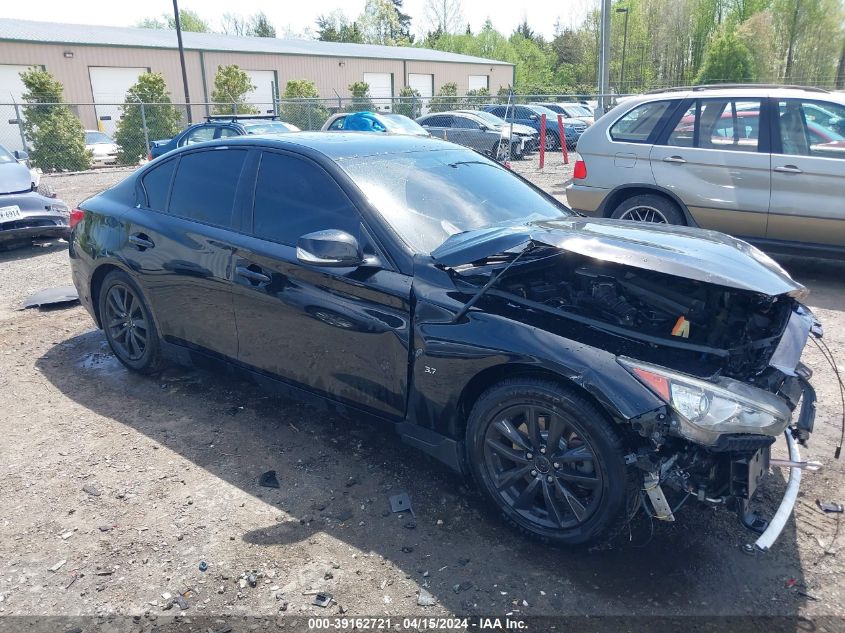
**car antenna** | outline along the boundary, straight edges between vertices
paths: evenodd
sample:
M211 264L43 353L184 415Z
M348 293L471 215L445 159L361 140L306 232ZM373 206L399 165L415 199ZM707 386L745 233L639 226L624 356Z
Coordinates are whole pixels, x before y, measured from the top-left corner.
M843 441L845 438L845 386L832 353L827 345L815 332L810 340L815 344L835 373L839 387L842 414L841 421L841 430L839 443L835 451L834 456L837 460L840 458Z
M536 247L536 243L532 240L528 240L523 250L514 257L499 273L495 275L481 288L475 294L456 314L451 323L457 323L473 306L507 271L515 263L525 254L532 250Z

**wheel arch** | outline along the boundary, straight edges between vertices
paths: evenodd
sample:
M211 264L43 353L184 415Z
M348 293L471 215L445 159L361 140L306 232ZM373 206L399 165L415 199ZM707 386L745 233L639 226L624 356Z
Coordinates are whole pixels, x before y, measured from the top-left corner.
M638 195L649 194L662 196L677 205L685 219L687 226L696 227L698 226L685 203L673 192L661 186L645 183L628 183L619 186L612 190L605 198L600 207L600 215L609 218L617 206L625 199Z
M491 387L505 380L523 378L531 378L551 381L572 390L591 402L607 415L610 420L617 422L621 419L619 413L614 411L603 402L589 389L572 378L547 368L540 367L519 363L506 363L486 368L473 376L463 388L458 399L457 413L454 424L456 428L450 429L455 438L463 438L470 413L474 405L485 391Z
M102 329L102 322L100 312L100 292L103 282L108 274L115 271L126 273L133 280L140 291L145 302L146 302L157 328L159 323L146 294L143 287L138 282L132 274L132 270L114 261L108 261L102 263L95 268L91 275L90 284L91 301L93 309L96 325Z

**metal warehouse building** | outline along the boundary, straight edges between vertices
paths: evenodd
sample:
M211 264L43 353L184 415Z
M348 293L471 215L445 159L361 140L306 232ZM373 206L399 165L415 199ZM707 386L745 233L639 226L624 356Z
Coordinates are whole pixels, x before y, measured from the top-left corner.
M271 103L275 85L281 94L288 79L307 79L314 82L322 97L347 97L349 83L367 81L373 99L397 96L402 87L409 86L419 91L422 97L431 97L445 82L457 83L459 95L471 89L486 87L492 92L513 83L514 65L503 62L428 49L271 38L241 37L216 34L185 32L183 37L190 95L192 103L210 102L215 74L220 65L236 64L248 72L256 89L248 99L252 103ZM128 89L144 71L162 72L174 102L185 102L175 31L52 23L7 19L0 19L0 104L20 101L24 89L18 73L32 66L39 66L50 72L64 85L66 102L80 104L99 104L94 108L79 108L78 113L87 128L96 128L98 120L117 114L114 104L121 104ZM207 114L204 106L193 106L194 119Z

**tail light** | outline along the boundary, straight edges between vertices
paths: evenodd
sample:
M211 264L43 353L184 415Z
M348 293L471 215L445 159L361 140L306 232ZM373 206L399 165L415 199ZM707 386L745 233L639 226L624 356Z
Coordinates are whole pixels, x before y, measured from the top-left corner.
M78 208L74 208L71 212L69 216L69 227L72 229L81 222L84 216L84 211Z
M581 180L587 178L587 170L586 165L584 161L579 158L575 163L573 173L573 179Z
M152 155L150 151L147 158L148 162L149 162L153 160L153 156Z

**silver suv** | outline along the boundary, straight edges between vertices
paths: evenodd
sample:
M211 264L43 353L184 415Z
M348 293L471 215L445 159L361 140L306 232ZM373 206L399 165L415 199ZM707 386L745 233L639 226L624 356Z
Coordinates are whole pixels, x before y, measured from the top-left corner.
M579 141L572 183L566 189L569 206L589 215L703 227L733 234L775 252L795 252L831 257L845 257L845 95L817 89L759 86L703 86L643 95L628 100L614 108L584 132Z

